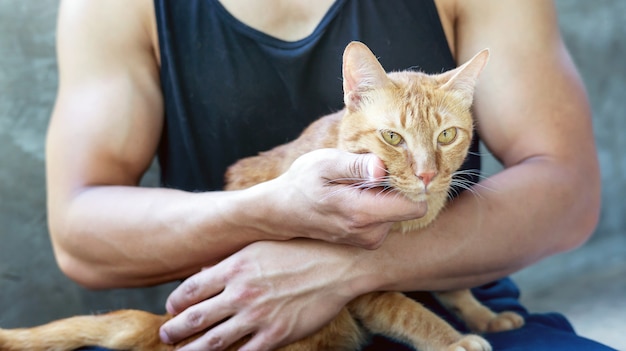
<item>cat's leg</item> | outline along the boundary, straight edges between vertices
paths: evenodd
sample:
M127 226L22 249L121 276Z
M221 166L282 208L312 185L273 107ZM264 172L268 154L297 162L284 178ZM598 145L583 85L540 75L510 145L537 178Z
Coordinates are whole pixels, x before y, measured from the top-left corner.
M462 335L451 326L438 316L417 302L400 293L386 292L384 293L372 293L361 296L350 302L347 307L354 316L372 333L381 334L405 342L419 350L428 351L490 351L492 346L482 337L475 335Z
M0 351L69 351L85 346L99 346L116 350L151 351L173 351L174 346L161 343L159 336L159 328L170 317L166 315L158 315L136 310L121 310L115 312L99 315L78 316L55 321L38 327L15 329L0 329Z
M507 311L496 313L492 311L475 298L469 289L444 292L438 292L433 295L451 312L455 314L460 319L474 332L484 333L485 332L496 332L510 330L519 328L524 325L524 318L515 312Z

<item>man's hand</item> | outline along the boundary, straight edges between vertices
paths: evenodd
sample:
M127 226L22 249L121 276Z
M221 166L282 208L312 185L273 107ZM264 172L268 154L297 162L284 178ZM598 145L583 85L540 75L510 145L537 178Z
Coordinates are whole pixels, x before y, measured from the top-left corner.
M266 205L270 213L261 211L263 218L256 218L266 230L281 234L286 238L303 237L373 249L379 248L394 222L423 217L427 210L427 203L416 203L396 192L383 190L383 180L386 175L385 166L379 158L372 154L353 154L334 149L321 149L306 154L297 159L286 173L274 180L265 183L261 187L270 187L268 192L276 196L268 197Z
M314 332L331 320L345 304L358 294L353 290L359 270L352 259L361 249L304 239L281 242L259 242L252 244L213 267L204 270L188 279L171 294L167 302L167 310L176 316L163 325L160 331L161 339L167 343L175 343L210 328L205 334L179 350L221 350L247 335L252 335L251 339L241 350L267 350L296 341Z

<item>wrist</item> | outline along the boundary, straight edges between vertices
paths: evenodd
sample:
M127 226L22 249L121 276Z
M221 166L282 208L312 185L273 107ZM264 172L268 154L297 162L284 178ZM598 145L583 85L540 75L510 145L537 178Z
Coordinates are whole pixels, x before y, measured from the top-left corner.
M371 292L385 290L385 286L389 285L390 276L386 274L385 270L381 269L382 265L377 250L369 250L361 248L344 245L329 244L342 250L342 255L347 263L346 264L348 275L344 278L346 293L353 298Z
M281 193L280 189L276 186L274 181L268 181L256 185L246 189L226 192L231 194L232 199L227 202L227 210L225 211L227 219L231 225L252 235L256 241L261 240L277 240L281 241L292 238L282 235L282 231L278 230L280 222L285 222L286 218L285 212L280 209L276 203L280 204L280 200L275 200Z

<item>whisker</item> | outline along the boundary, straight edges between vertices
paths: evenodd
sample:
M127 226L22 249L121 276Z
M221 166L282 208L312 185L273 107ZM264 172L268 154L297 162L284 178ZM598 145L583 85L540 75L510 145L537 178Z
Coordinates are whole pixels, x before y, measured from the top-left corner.
M401 195L400 191L394 187L390 186L391 182L391 177L387 175L382 177L381 177L374 181L360 178L344 178L330 179L325 182L326 185L333 185L342 184L346 186L340 187L335 190L325 195L322 200L341 194L347 191L366 191L379 188L380 189L375 195L381 197L390 195L397 196Z
M342 183L346 186L339 187L335 190L329 193L322 198L322 201L330 197L336 196L344 192L349 191L369 190L377 188L382 188L381 192L389 186L385 185L389 183L389 177L384 177L380 180L374 181L358 178L342 178L327 180L325 184L328 185L334 185Z
M388 196L393 192L392 188L381 188L376 194L376 196L380 198L384 198Z
M451 185L462 187L465 189L476 187L480 187L485 189L488 190L493 190L485 186L480 183L474 182L474 181L462 178L456 178L451 181Z
M367 179L354 177L346 177L344 178L327 179L324 185L333 185L339 183L355 183L367 181Z
M369 181L369 180L365 178L353 177L342 177L344 178L339 178L329 179L328 178L324 185L328 185L338 183L350 183L365 182ZM381 178L380 180L385 181L389 180L390 171L385 168L378 165L374 166L379 170L383 170L383 171L386 175Z
M450 187L448 191L448 195L450 199L455 197L459 195L460 193L459 189L462 189L468 191L478 199L482 199L484 197L471 185L473 184L459 183L453 182L451 187Z
M471 155L483 157L488 157L492 155L493 154L488 151L482 152L477 152L469 151L468 154Z
M461 190L465 190L469 191L477 198L484 198L478 190L479 189L483 189L487 191L497 191L486 184L494 181L490 178L481 174L480 170L471 169L469 170L460 170L453 173L452 177L450 190L448 192L448 196L451 197L458 196ZM480 181L476 181L477 178Z
M481 180L487 180L490 182L497 184L498 183L491 178L493 177L483 175L480 170L471 169L469 170L460 170L453 173L453 176L458 175L466 175L479 178Z
M458 181L463 181L471 183L471 184L489 191L496 191L490 187L485 183L497 184L491 177L485 176L478 170L460 170L453 173L453 180ZM468 176L478 178L480 181L480 183L473 180L467 178Z
M357 189L353 187L349 186L347 187L340 187L335 190L331 192L330 192L321 198L320 200L324 201L329 198L336 196L344 192L351 191L356 191Z
M456 198L460 193L457 187L451 186L448 190L447 194L449 200Z
M481 171L479 170L473 169L469 169L467 170L460 170L456 171L452 174L453 178L455 176L462 175L474 177L481 179L487 179L488 177L483 175Z

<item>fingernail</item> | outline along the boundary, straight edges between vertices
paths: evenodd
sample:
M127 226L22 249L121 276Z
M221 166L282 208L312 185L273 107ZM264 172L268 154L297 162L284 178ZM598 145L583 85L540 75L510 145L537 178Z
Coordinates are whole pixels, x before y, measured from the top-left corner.
M166 344L170 344L172 343L169 337L162 327L161 327L159 331L159 336L162 342Z

